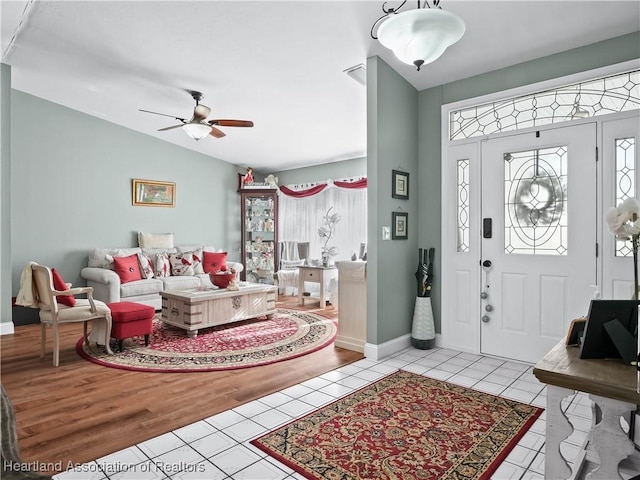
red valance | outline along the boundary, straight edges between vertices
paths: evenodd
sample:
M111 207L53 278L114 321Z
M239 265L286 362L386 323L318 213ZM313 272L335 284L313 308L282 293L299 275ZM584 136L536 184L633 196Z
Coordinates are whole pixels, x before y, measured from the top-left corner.
M296 198L301 198L315 195L323 191L329 184L323 183L304 190L293 190L285 186L280 186L279 189L284 194ZM352 182L335 181L334 184L337 188L354 189L367 188L367 178L362 178L362 179Z

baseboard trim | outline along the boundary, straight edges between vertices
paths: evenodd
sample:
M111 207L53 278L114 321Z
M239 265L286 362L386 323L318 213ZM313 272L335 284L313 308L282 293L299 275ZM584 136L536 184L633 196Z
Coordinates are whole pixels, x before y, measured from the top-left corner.
M15 330L13 322L3 322L1 323L0 324L0 336L5 335L13 334Z
M366 358L373 360L379 360L385 357L387 357L408 348L412 348L411 341L411 334L407 334L396 338L382 344L378 345L367 343L364 346L364 354ZM440 334L436 334L435 343L435 347L442 347L442 339Z
M365 357L374 360L379 360L405 349L411 347L411 334L407 334L400 337L398 337L382 344L376 345L368 343L365 343L364 351Z

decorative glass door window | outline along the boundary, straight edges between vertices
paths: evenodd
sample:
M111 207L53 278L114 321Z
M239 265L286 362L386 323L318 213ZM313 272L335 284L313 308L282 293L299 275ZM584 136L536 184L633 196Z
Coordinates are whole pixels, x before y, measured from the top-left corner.
M535 150L504 154L505 194L504 224L505 228L505 253L510 254L541 255L566 255L568 247L567 236L567 146L561 146Z
M634 137L615 139L616 184L616 200L615 204L618 205L628 198L632 198L636 196L635 167L635 150L636 142ZM616 238L616 246L615 257L621 257L632 256L633 252L632 248L631 241Z
M464 253L468 253L470 248L470 228L469 224L470 218L470 208L469 204L470 196L469 159L462 159L457 161L457 233L457 252Z
M575 119L633 110L640 108L640 70L623 73L518 97L510 98L453 111L449 115L449 140L457 140L532 127L569 121Z

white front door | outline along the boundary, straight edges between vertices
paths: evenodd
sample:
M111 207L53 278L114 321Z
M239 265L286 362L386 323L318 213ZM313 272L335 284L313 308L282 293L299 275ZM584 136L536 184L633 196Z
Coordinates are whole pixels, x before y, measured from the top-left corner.
M564 336L572 319L587 314L597 280L596 263L597 223L596 186L596 123L587 123L575 126L566 126L490 139L482 143L481 154L481 212L482 224L481 257L482 264L480 349L481 353L531 362L539 360Z
M602 127L602 170L603 186L602 219L608 209L617 205L627 198L639 196L640 172L637 163L638 150L637 143L640 136L640 116L637 111L625 118L604 121ZM607 231L605 226L602 243L603 273L603 279L601 291L603 298L624 299L631 299L633 292L633 273L632 252L630 242L616 240L614 236Z

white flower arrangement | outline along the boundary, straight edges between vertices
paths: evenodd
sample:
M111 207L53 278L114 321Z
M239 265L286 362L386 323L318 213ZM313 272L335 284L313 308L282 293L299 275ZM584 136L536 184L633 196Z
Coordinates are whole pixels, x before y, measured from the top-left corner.
M634 275L634 286L633 299L638 300L638 281L637 258L640 235L640 202L635 198L628 198L616 207L612 207L606 212L605 219L610 232L620 239L631 240L632 244Z
M323 225L317 230L320 237L324 242L322 248L323 263L327 262L329 258L338 255L339 251L337 246L328 246L327 244L335 232L336 225L341 219L340 215L336 213L331 213L334 207L330 207L323 218Z

